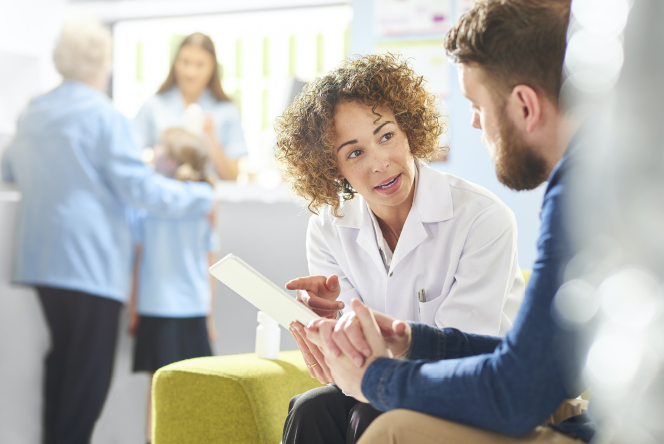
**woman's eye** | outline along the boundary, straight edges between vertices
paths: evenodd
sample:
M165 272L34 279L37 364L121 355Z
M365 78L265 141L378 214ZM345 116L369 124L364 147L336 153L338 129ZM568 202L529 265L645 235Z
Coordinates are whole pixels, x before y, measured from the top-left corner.
M361 154L361 150L354 150L349 153L348 158L354 158L360 155Z
M381 141L385 141L389 140L394 136L394 132L389 132L382 136Z

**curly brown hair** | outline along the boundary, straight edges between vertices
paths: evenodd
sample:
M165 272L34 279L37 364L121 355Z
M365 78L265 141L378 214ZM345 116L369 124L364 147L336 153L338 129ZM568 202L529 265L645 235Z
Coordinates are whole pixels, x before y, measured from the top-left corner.
M372 112L380 119L381 115L376 112L377 107L385 106L393 111L398 125L406 133L412 155L418 160L429 162L443 149L439 146L439 136L447 130L436 105L436 98L427 88L424 78L416 74L401 56L388 53L384 55L367 55L344 61L333 71L309 84L275 122L275 128L277 133L276 158L280 165L283 178L292 185L294 192L308 201L308 209L316 215L322 206L329 205L334 216L342 217L339 211L342 200L354 199L356 192L346 180L339 180L334 143L334 112L338 103L350 101L358 101L372 107Z

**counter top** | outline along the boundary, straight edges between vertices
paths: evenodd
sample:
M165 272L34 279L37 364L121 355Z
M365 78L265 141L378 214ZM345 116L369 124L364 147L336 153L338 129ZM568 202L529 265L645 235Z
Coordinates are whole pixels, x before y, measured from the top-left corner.
M292 194L288 185L284 183L280 183L275 186L268 186L257 183L240 184L236 182L228 181L219 181L215 187L215 200L219 202L240 203L291 203L301 205L306 208L305 202ZM0 201L10 202L20 200L20 193L13 184L0 182Z

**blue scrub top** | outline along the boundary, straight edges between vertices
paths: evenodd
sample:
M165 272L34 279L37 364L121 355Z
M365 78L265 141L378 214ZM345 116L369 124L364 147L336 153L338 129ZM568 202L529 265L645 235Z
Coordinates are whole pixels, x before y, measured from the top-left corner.
M219 242L208 221L205 217L183 220L172 220L148 216L137 218L134 235L137 242L142 245L137 300L137 310L140 315L166 317L191 317L206 316L210 310L211 289L210 282L208 253L217 251Z
M151 147L158 143L162 132L169 127L182 127L184 123L185 103L179 88L175 87L165 93L153 95L141 108L134 119L134 124L141 143L143 147ZM221 144L227 157L236 158L248 155L244 136L241 125L240 113L232 103L227 101L218 101L207 88L197 102L205 113L211 115L217 134L217 139Z
M208 184L172 180L155 173L142 162L131 123L115 109L107 96L85 84L74 81L66 81L54 90L32 100L19 120L16 135L4 153L1 166L3 180L15 183L22 194L17 231L14 283L47 286L74 290L123 301L128 296L133 256L132 239L126 216L129 206L146 210L155 217L199 220L211 209L213 192Z

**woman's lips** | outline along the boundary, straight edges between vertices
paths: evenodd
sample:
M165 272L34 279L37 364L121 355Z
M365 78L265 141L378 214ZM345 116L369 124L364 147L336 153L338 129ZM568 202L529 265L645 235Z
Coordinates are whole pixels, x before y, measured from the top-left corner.
M387 180L380 185L375 187L374 186L374 190L381 194L385 195L389 195L393 194L398 191L402 183L402 174L399 175Z

